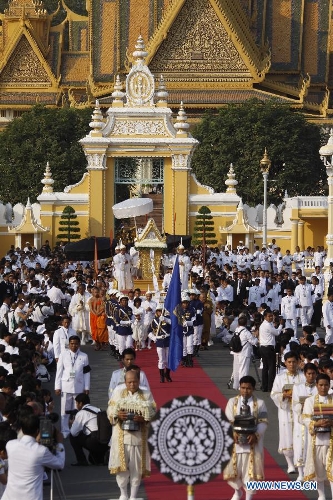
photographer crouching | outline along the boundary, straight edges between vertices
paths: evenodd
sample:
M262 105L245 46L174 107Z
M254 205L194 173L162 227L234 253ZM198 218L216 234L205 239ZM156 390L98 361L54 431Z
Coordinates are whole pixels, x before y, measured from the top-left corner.
M9 440L6 446L8 457L8 473L7 486L4 494L1 500L8 500L19 499L23 495L25 500L43 500L43 475L45 467L58 470L64 468L65 462L65 452L63 444L63 435L58 431L56 431L56 445L54 449L54 454L46 447L38 443L36 439L39 433L40 427L40 421L39 417L33 414L25 414L20 419L21 429L23 436L19 439Z
M76 415L70 430L70 442L75 453L77 462L70 464L73 466L85 466L89 465L88 461L94 465L105 465L104 456L108 450L108 444L102 444L98 439L98 432L97 415L101 410L94 406L90 405L90 396L84 393L80 393L75 397L77 412L75 410L71 411L71 415ZM88 460L87 459L84 450L85 449L89 451Z

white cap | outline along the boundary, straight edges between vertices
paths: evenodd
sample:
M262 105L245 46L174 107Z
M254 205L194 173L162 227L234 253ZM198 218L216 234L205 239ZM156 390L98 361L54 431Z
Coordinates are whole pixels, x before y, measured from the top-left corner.
M188 292L182 292L181 295L181 299L182 303L184 301L190 301L190 298L188 294L186 293Z

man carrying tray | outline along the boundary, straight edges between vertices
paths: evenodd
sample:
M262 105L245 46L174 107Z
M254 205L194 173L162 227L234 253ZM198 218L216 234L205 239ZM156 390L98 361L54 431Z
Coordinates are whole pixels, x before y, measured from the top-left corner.
M278 409L279 431L279 445L278 452L285 456L288 466L287 473L295 473L293 450L293 423L292 400L292 391L294 384L299 384L304 382L305 380L304 374L298 369L298 356L294 351L290 351L284 355L284 359L286 369L276 375L271 393L271 397Z
M333 494L333 469L332 465L333 447L333 396L328 394L330 387L330 377L326 374L319 374L316 379L317 394L306 399L304 405L302 418L304 423L308 430L308 442L307 455L304 473L304 481L317 479L318 500L325 500L325 488L324 484L326 479L330 482L331 490Z

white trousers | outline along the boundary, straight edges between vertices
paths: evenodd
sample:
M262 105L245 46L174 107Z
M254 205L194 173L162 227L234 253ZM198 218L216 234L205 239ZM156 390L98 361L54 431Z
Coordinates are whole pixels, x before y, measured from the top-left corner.
M127 489L129 481L130 483L130 498L136 498L137 494L141 481L141 475L142 467L141 463L142 459L141 454L141 446L127 445L125 443L124 448L125 460L127 471L116 474L116 480L121 492L121 495L126 498L128 498Z
M201 345L202 336L203 326L204 325L199 325L194 327L193 342L194 345Z
M191 334L191 335L183 337L183 356L185 356L188 354L193 354L193 334Z
M303 306L300 310L300 316L302 327L308 325L310 325L313 313L313 306Z
M246 482L250 480L249 475L249 467L251 466L249 461L250 453L236 453L237 467L237 478L228 481L229 485L236 490L239 490L242 486L245 490ZM247 491L253 491L254 494L256 492L252 490Z
M111 326L107 326L108 332L109 344L115 346L116 346L116 333L113 327Z
M240 353L234 353L233 356L234 356L233 369L233 388L237 390L239 389L239 381L243 376L247 376L249 373L250 362L251 358L250 357L246 357Z
M333 342L333 328L328 328L326 327L325 344L332 344Z
M285 327L287 328L292 328L296 336L297 332L297 318L293 318L295 319L286 319L285 322L286 320Z
M133 340L132 335L118 335L117 333L116 337L117 337L118 350L121 355L125 348L129 348L133 347Z
M61 431L64 435L64 438L68 436L70 432L69 425L69 416L65 412L76 408L75 399L76 395L78 394L68 393L63 393L62 391L61 396Z
M168 357L169 347L157 347L158 361L158 367L159 369L163 369L168 368Z

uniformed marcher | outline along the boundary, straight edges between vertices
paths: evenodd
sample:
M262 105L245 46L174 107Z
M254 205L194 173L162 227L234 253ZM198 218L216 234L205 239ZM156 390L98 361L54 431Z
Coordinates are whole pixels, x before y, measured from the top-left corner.
M155 342L157 350L158 358L158 367L160 375L160 382L164 383L166 379L168 382L172 382L170 374L170 370L168 366L168 356L169 350L171 321L169 317L165 316L169 314L163 309L163 305L157 304L155 315L151 323L149 330L149 338Z
M128 348L133 346L132 329L131 327L133 319L133 314L132 310L128 305L128 297L125 295L121 295L119 298L119 305L115 311L115 319L117 331L117 335L119 354L121 355L124 349Z
M183 356L181 364L186 367L193 367L193 342L194 326L196 323L196 310L190 306L190 301L189 296L186 292L182 292L181 300L181 304L177 305L177 314L179 319L183 326Z

